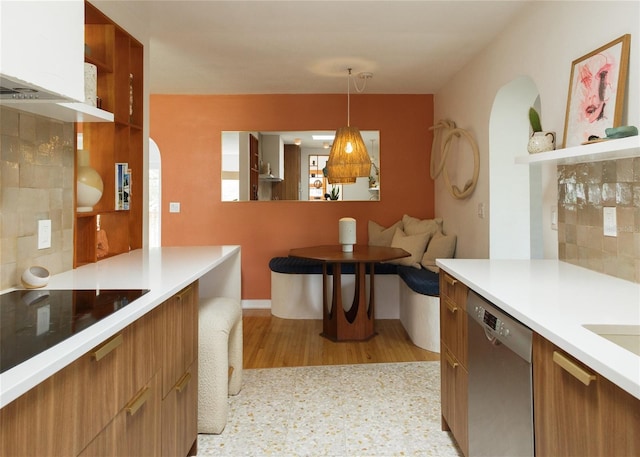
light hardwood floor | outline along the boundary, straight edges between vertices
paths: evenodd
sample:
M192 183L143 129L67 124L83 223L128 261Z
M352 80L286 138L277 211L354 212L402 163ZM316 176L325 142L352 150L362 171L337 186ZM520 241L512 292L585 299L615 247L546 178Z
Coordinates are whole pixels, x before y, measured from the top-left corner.
M364 342L333 342L321 336L322 320L283 319L272 316L269 310L243 310L243 346L244 358L244 369L347 364L403 362L440 360L440 354L424 350L414 345L398 320L376 320L376 336Z

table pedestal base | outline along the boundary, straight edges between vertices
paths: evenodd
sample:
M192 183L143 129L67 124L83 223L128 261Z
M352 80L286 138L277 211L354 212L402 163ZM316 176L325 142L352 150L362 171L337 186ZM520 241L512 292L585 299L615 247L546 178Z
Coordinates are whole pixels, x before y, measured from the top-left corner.
M355 290L351 308L345 312L342 299L341 272L340 263L333 263L333 286L330 302L328 291L328 274L327 263L323 263L323 331L322 336L336 342L345 341L365 341L376 335L374 327L374 280L373 263L370 264L370 277L369 302L367 307L366 292L366 262L360 262L356 265L355 278Z

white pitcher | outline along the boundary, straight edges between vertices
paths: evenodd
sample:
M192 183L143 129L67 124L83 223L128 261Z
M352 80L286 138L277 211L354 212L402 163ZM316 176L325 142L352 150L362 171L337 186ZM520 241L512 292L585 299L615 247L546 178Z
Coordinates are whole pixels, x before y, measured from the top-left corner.
M527 149L530 154L554 150L555 148L555 132L534 132L529 140Z

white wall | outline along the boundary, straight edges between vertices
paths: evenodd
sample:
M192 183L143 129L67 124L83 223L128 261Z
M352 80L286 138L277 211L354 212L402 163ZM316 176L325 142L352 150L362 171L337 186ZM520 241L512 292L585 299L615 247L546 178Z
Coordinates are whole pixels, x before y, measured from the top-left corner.
M457 257L478 258L489 258L489 235L491 214L489 177L490 147L489 128L493 104L499 89L521 76L529 76L539 91L542 123L545 130L555 130L558 134L557 143L561 146L571 66L572 61L627 33L632 35L626 108L622 125L640 125L639 107L640 99L639 87L640 75L639 41L640 1L613 1L585 2L551 1L531 3L497 39L435 94L435 120L448 118L456 122L457 126L469 130L475 137L481 153L480 177L474 194L468 200L455 200L449 195L440 177L436 182L436 215L444 218L446 231L458 234ZM541 171L544 257L557 257L557 232L550 229L550 207L557 204L556 166L544 165ZM470 176L467 156L453 158L448 168L460 172L458 183ZM478 203L483 203L487 209L487 215L483 220L477 216ZM526 110L512 115L526 117ZM526 148L514 155L527 155ZM510 172L507 165L503 172ZM530 240L521 240L528 245Z

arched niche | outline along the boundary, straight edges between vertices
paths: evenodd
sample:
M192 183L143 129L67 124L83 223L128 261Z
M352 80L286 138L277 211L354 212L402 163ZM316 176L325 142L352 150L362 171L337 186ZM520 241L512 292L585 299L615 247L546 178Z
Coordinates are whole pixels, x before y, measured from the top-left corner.
M543 257L542 194L542 172L540 166L515 164L515 157L527 153L527 144L530 130L528 116L529 107L533 106L540 112L540 100L537 87L531 78L524 76L513 80L506 84L497 92L491 111L489 131L489 180L490 184L489 197L491 213L489 255L491 259L526 259Z

